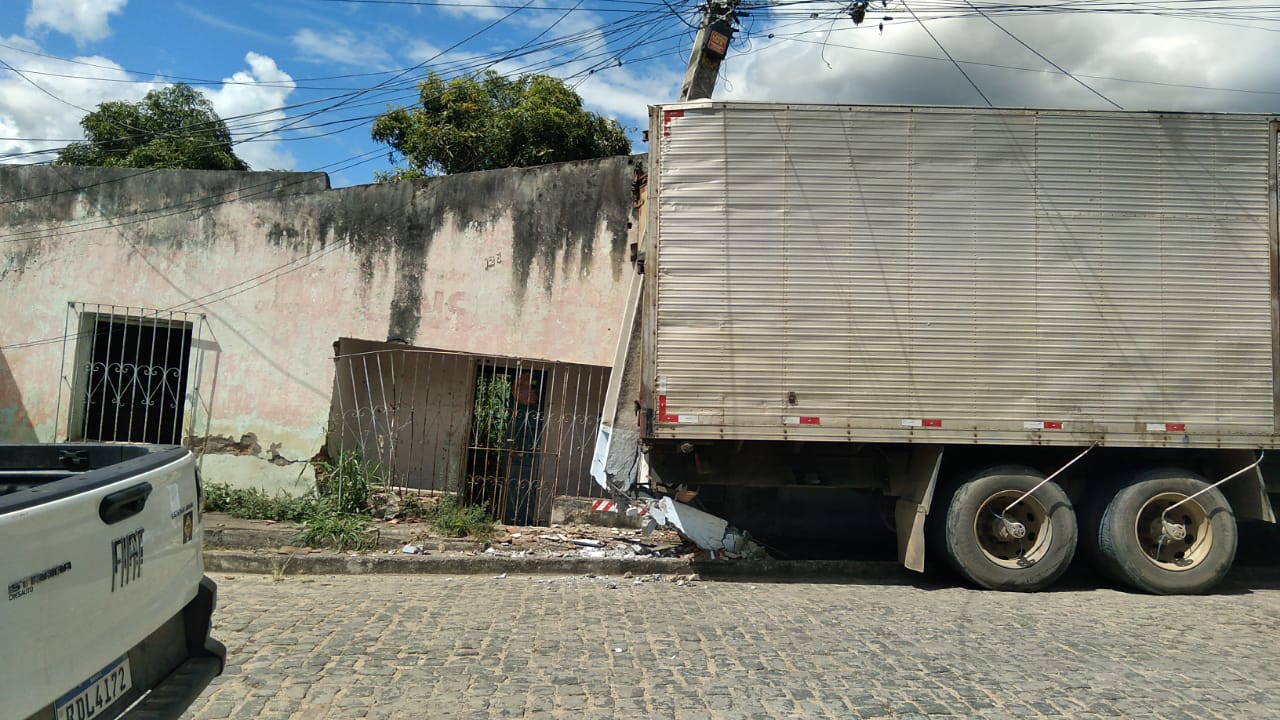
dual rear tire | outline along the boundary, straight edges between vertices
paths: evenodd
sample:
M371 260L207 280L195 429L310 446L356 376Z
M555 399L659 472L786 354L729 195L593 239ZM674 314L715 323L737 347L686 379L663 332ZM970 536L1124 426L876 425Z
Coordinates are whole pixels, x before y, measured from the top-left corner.
M1220 582L1231 567L1238 543L1237 525L1229 505L1223 494L1194 473L1176 469L1161 469L1145 472L1118 490L1106 505L1090 514L1090 537L1094 540L1093 554L1100 569L1115 580L1140 590L1163 595L1205 593Z
M1236 523L1224 495L1193 473L1172 468L1146 472L1102 498L1087 515L1084 540L1100 568L1115 580L1140 590L1157 594L1192 594L1205 592L1217 584L1231 567L1237 544ZM1075 508L1062 488L1033 469L1020 466L1002 466L980 471L957 484L942 498L942 516L933 522L935 547L943 550L949 564L963 577L984 588L1007 591L1034 591L1047 588L1066 572L1075 555L1080 534Z

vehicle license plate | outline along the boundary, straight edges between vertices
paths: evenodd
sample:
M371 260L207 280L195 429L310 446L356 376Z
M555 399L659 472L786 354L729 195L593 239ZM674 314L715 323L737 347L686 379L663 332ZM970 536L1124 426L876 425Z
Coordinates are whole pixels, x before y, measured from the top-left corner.
M122 656L65 695L56 702L54 707L56 720L88 720L92 718L106 717L105 712L117 700L128 691L132 684L129 662L127 656Z

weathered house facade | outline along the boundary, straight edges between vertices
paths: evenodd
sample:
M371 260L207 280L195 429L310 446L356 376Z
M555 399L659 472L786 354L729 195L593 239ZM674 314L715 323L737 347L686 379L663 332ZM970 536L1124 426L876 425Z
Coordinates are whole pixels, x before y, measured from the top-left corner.
M530 472L520 459L494 460L499 449L531 453L535 475L552 483L557 493L587 492L586 470L608 366L612 361L638 220L635 189L643 164L639 158L618 158L330 190L326 175L13 166L0 172L0 441L125 440L186 443L202 453L206 479L274 489L306 487L312 480L309 459L356 446L397 484L455 490L494 472L477 464L493 462L504 472ZM477 434L477 417L493 426Z

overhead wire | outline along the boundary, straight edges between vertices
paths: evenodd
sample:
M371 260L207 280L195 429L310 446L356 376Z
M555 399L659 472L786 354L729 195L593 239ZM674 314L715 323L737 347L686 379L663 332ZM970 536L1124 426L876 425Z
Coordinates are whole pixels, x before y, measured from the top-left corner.
M1084 88L1103 100L1118 110L1123 110L1124 108L1099 91L1084 82L1074 75L1067 71L1019 38L1005 27L973 6L971 2L966 1L966 5L972 8L988 21L1026 49Z
M396 80L407 72L439 59L446 50L421 63L402 70L372 87L344 92L340 94L226 118L228 129L237 134L236 143L302 141L350 131L363 121L377 115L358 115L321 122L314 120L324 114L355 109L380 103L408 100L415 95L407 86L416 83L416 79ZM1148 10L1158 7L1167 11L1170 5L1178 5L1178 0L1169 0L1159 3L1094 3L1078 1L1069 3L1029 4L983 3L981 7L968 2L942 2L926 0L915 0L910 10L918 21L922 19L917 13L926 7L934 12L947 12L965 8L971 15L996 12L1025 12L1032 9L1051 10L1059 12L1066 10L1095 12L1103 9ZM550 52L556 44L569 45L592 33L595 28L562 38L555 38L529 49L529 54ZM568 77L581 77L583 73L590 75L610 65L608 52L598 53L599 61L587 65ZM575 61L584 62L592 57L579 52L575 57L565 59L562 55L540 64L543 68L562 67ZM666 0L661 3L619 3L656 8L635 12L631 17L654 11L678 16ZM4 159L21 159L25 157L46 157L55 152L57 148L44 148L0 156ZM634 26L619 26L600 34L606 37L612 34L614 41L634 38ZM754 3L760 7L810 6L823 4L807 0L782 0L775 2ZM654 39L640 39L620 52L614 53L620 59L640 47L663 41L671 36ZM507 53L505 59L502 55L474 56L473 60L487 60L490 64L510 59L515 53ZM312 108L309 112L293 116L282 123L278 113L304 108ZM451 61L455 72L468 72L464 59ZM566 12L572 12L583 7L580 3L565 8ZM1175 83L1152 82L1153 85L1179 86ZM1065 69L1055 66L1056 71L1069 75ZM1144 82L1122 77L1123 82ZM539 67L538 63L530 63L524 68ZM958 61L953 57L947 57L954 65ZM358 102L361 97L369 98L367 102ZM965 61L964 65L983 65ZM943 55L951 54L942 46ZM334 129L317 132L321 127ZM1215 7L1229 8L1216 2ZM387 95L387 91L394 91L396 95ZM663 53L643 57L648 59ZM1074 77L1092 77L1087 75L1078 75ZM980 95L986 96L974 85ZM1244 91L1266 93L1270 91ZM747 1L743 6L753 6Z
M993 106L991 101L955 59L950 54L942 44L929 29L925 23L919 19L906 0L901 0L903 5L920 26L929 36L944 54L984 101L989 106Z
M418 64L402 70L392 77L373 86L322 98L314 99L236 116L222 118L228 129L235 133L241 133L255 125L269 125L264 131L235 139L237 143L258 141L274 134L282 140L293 139L309 139L308 134L293 138L285 137L284 133L321 114L343 107L353 107L352 99L375 92L405 87L406 92L394 97L388 97L381 92L374 95L379 103L397 100L406 100L417 94L406 89L417 83L417 79L395 82L399 77L428 64L470 39L482 33L513 14L509 13L502 18ZM459 72L477 67L490 67L497 63L524 55L548 51L560 46L571 46L588 37L599 36L605 38L632 29L631 24L620 27L616 25L601 33L592 28L549 39L545 42L531 45L529 41L515 50L476 56L452 62L453 67L444 69ZM0 159L9 160L47 156L57 152L61 148L42 148L33 150L0 155ZM280 125L280 119L272 116L280 112L324 104L329 104L294 117ZM571 6L552 26L558 25L577 7L582 6L580 1L577 6ZM636 20L651 12L667 13L666 9L634 13L631 19ZM542 63L548 67L554 67L556 63ZM367 120L374 115L358 118ZM572 60L557 63L562 65Z
M101 222L93 221L86 221L80 224L85 227L61 227L56 234L62 236L98 230L105 227ZM35 230L0 235L0 242L13 242L39 239L43 231ZM144 222L168 215L154 215L158 211L154 210L137 213L141 217L128 222ZM46 197L55 193L48 193L38 196L19 198L11 198L0 202L6 203L19 202ZM216 199L221 196L216 195L187 203L186 205L212 200L215 205L221 203ZM176 214L189 211L194 208L183 205L175 208L169 214ZM368 119L375 116L345 119L334 122L341 123L355 122ZM156 171L158 169L152 168L125 176L131 177ZM78 192L86 188L73 188L57 192ZM236 140L237 144L254 140L254 138ZM380 148L375 153L380 154L386 151ZM199 205L200 208L209 207L213 205ZM104 181L93 185L103 184L108 181ZM49 233L43 236L50 236L55 233ZM638 48L639 43L631 45ZM536 37L541 37L545 33L541 33ZM559 23L559 19L554 25ZM438 57L439 53L434 57Z

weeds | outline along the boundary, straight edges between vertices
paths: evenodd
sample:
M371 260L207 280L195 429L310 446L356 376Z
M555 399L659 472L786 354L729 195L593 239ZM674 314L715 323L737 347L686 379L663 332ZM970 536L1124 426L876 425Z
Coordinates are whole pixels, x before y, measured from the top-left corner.
M370 491L383 483L377 463L367 463L357 451L343 451L335 462L317 466L317 490L298 497L281 494L273 496L258 488L236 488L220 483L205 484L204 511L209 512L224 512L238 518L296 522L303 526L298 542L314 547L330 547L341 551L372 548L377 545L377 532L368 529L372 521ZM417 496L404 497L398 511L399 518L426 520L437 533L451 537L474 537L485 541L496 533L496 525L484 504L466 505L454 495L442 495L433 502L425 502Z
M369 492L373 487L383 484L379 463L367 462L357 449L341 450L336 462L321 462L317 468L317 487L320 495L332 501L335 512L346 514L366 514L370 511Z
M331 513L333 514L317 514L302 520L303 529L299 537L299 541L309 546L331 547L339 551L368 549L377 545L377 533L368 531L370 516L355 514Z
M293 559L291 555L284 557L282 560L278 559L272 561L271 574L273 582L279 582L285 579L285 572L289 563Z
M496 530L495 521L488 515L485 503L466 505L459 502L455 495L441 495L434 505L426 509L425 518L436 531L443 535L451 537L476 537L482 539L487 539L493 536Z
M258 488L236 488L220 483L205 484L204 511L209 512L224 512L238 518L296 522L303 526L298 542L315 547L330 547L338 550L365 549L376 545L376 534L367 531L372 518L369 513L369 497L370 481L378 478L376 466L365 465L357 452L342 453L337 463L322 465L318 473L325 481L317 483L317 490L298 497L281 494L273 496Z
M431 507L423 503L417 496L409 495L402 500L397 511L397 516L403 519L410 520L427 520L431 511Z
M207 512L223 512L238 518L299 522L311 513L314 502L311 496L293 497L283 494L271 496L259 488L237 488L221 483L208 483L204 486L205 492L203 509Z

